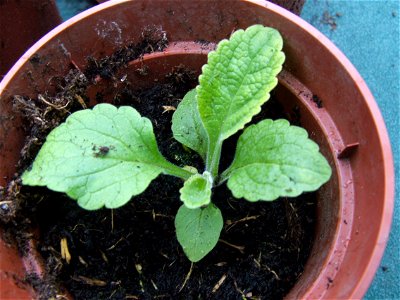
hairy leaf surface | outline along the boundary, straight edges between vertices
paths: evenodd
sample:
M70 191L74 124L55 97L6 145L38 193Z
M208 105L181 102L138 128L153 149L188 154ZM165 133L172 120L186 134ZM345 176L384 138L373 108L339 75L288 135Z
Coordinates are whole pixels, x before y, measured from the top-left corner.
M180 190L180 198L184 203L187 208L193 209L201 207L209 204L211 200L211 193L212 183L210 174L206 171L203 175L199 174L195 174L190 177L187 181L185 181L184 185Z
M264 120L247 128L239 139L233 163L222 176L224 180L228 178L228 186L237 198L244 198L250 201L266 200L271 201L282 196L295 197L306 191L315 191L331 177L331 168L326 160L319 151L318 145L308 138L308 134L303 128L292 126L285 120Z
M209 139L207 165L213 169L218 164L220 148L223 141L244 127L252 118L256 114L260 112L260 106L269 99L269 93L277 84L277 74L281 71L285 56L281 50L283 43L282 38L277 30L259 25L254 25L245 30L239 30L234 33L229 40L224 40L219 43L216 51L210 52L208 56L208 62L202 69L202 74L199 78L200 84L197 88L197 97L199 112Z
M98 104L93 110L89 109L76 112L67 118L65 123L56 128L48 135L47 139L34 162L31 170L24 173L22 179L24 184L31 185L46 186L54 191L65 192L72 198L78 200L79 205L86 209L93 210L105 206L109 208L117 208L129 201L131 197L144 191L152 180L162 172L175 175L183 175L191 173L174 166L163 158L158 149L150 120L140 116L136 110L130 107L123 107L117 108L109 104Z
M175 222L177 238L189 260L193 262L197 262L205 256L214 248L218 241L223 225L223 220L221 212L213 203L204 208L190 209L183 205L180 208L176 216Z

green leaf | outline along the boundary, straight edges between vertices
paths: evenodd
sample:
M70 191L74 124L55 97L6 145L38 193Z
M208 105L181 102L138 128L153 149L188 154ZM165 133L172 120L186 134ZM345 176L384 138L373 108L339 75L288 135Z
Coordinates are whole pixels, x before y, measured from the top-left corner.
M222 175L222 180L228 179L228 186L237 198L243 197L250 201L266 200L271 201L281 196L295 197L306 191L315 191L323 184L328 181L331 175L331 168L326 160L319 151L318 145L308 138L308 134L303 128L292 126L285 120L264 120L247 128L239 139L233 163Z
M239 30L234 33L229 40L224 40L219 43L216 51L210 52L208 56L208 63L202 68L202 74L199 78L200 84L197 88L197 97L199 112L209 139L209 144L206 165L207 169L215 176L217 172L222 142L242 128L261 110L260 106L269 99L269 93L277 84L277 74L281 71L285 56L281 51L283 43L282 38L277 30L259 25L254 25L245 30Z
M183 205L180 208L176 216L175 222L177 238L189 260L193 262L197 262L205 256L214 248L218 241L223 225L223 220L221 212L213 203L204 208L190 209Z
M195 89L188 92L178 106L172 118L172 129L174 138L184 145L190 148L198 153L205 159L206 155L208 138L203 125L198 111L196 95L196 91Z
M46 186L54 191L65 192L72 198L78 200L79 205L86 209L93 210L105 206L109 208L117 208L129 201L131 197L144 191L153 179L161 173L167 173L188 179L191 173L174 166L163 158L158 149L150 120L140 116L136 110L130 107L123 107L117 108L109 104L98 104L93 110L89 109L76 112L67 118L66 122L53 130L49 135L34 162L31 170L24 173L22 177L23 185Z
M202 174L204 175L197 174L193 175L186 181L185 181L184 185L180 190L180 197L183 202L187 208L193 209L201 207L209 204L211 200L211 194L212 182L211 175L207 171Z

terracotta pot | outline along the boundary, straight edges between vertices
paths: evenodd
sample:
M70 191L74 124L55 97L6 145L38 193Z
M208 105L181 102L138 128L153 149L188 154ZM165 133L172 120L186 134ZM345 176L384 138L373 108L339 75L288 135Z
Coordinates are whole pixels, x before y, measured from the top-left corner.
M8 0L2 0L0 4L0 81L5 74L26 50L45 34L62 22L60 17L54 0L26 0L22 1Z
M204 40L214 43L229 36L233 30L259 23L276 28L281 32L284 38L284 51L287 57L276 93L279 100L289 112L296 105L300 111L302 124L317 142L333 168L333 175L330 181L318 191L318 217L315 241L312 252L302 276L287 296L288 300L301 298L316 299L361 298L367 290L381 259L389 233L393 209L394 189L393 163L389 140L381 114L370 92L361 77L345 56L325 37L310 25L282 8L264 1L150 1L146 0L128 1L124 0L105 3L89 10L66 22L40 40L18 61L0 84L0 98L1 185L6 185L12 178L23 141L23 132L18 119L11 117L11 97L16 94L34 97L39 91L52 90L49 80L53 75L66 75L72 64L84 70L86 56L102 57L112 53L127 41L139 42L143 28L150 24L159 26L167 32L170 44L164 53L153 53L145 58L150 70L147 83L153 78L161 78L175 66L183 63L199 72L209 49L194 41ZM0 279L6 274L20 275L22 271L2 266ZM135 62L125 72L132 81L135 75ZM29 59L35 55L43 64L32 64ZM107 88L100 83L96 88L101 89L107 94ZM44 72L46 64L50 62L53 68ZM5 252L1 249L0 261L4 261ZM31 82L30 75L37 80Z
M277 4L297 15L300 15L301 12L305 2L305 0L271 0L270 2Z
M300 15L301 12L305 2L305 0L271 0L270 2L274 3L288 10L297 15ZM98 3L102 3L107 1L109 0L97 0Z

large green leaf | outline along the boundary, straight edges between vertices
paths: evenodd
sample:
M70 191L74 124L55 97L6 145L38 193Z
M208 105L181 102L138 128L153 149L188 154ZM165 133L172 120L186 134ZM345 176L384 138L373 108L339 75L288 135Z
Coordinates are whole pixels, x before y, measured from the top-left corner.
M184 203L187 208L193 209L201 207L209 204L211 200L211 194L212 182L211 175L207 171L202 174L203 175L197 174L192 175L187 181L185 181L184 185L180 190L180 198Z
M196 91L195 89L188 92L178 106L172 118L172 129L174 138L186 146L194 150L198 153L205 159L207 150L207 143L208 138L203 125L198 111L196 95Z
M180 208L176 216L175 223L177 238L189 260L193 262L197 262L205 256L214 248L218 241L223 225L223 220L221 212L213 203L204 208L190 209L183 205Z
M308 138L308 134L303 128L292 126L285 120L264 120L247 128L239 139L233 163L222 175L222 180L228 179L228 186L237 198L243 197L250 201L264 200L269 201L274 200L281 196L295 197L303 192L316 190L331 177L331 168L326 160L319 151L318 145Z
M277 74L281 71L285 56L281 50L283 43L282 38L277 30L259 25L254 25L245 30L239 30L234 33L229 40L224 40L219 43L216 51L210 52L208 56L208 63L202 68L202 74L199 78L200 84L197 88L197 97L199 112L209 139L209 144L206 164L209 171L216 175L218 167L221 146L223 141L244 127L252 118L256 114L260 112L260 106L269 99L269 93L277 84Z
M30 185L46 186L55 191L66 192L72 199L77 199L80 206L91 210L100 208L104 205L109 208L114 208L122 206L134 195L139 194L145 190L151 181L161 173L172 174L186 179L192 174L175 166L163 158L158 149L150 120L140 116L136 110L130 107L123 107L117 108L109 104L100 104L91 109L79 111L69 116L65 123L56 128L48 135L47 139L34 162L31 170L24 173L22 177L23 184Z

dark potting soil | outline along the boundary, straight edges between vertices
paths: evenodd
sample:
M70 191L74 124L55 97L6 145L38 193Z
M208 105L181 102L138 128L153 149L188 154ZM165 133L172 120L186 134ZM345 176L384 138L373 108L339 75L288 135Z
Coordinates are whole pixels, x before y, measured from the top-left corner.
M175 237L174 218L181 203L178 192L184 182L179 179L162 175L153 181L144 193L134 198L122 208L111 210L85 211L63 194L49 191L44 188L22 187L18 192L21 216L11 222L13 226L18 223L21 229L18 234L22 251L29 227L39 227L41 236L36 246L46 262L47 276L42 280L33 275L26 278L45 299L63 294L58 282L76 299L278 299L283 297L295 283L301 274L310 252L313 242L315 222L316 199L314 193L308 193L294 199L283 198L273 202L250 203L242 199L234 199L225 185L215 188L212 201L221 209L225 223L219 242L214 250L198 263L192 265L184 254ZM127 82L114 99L115 105L131 105L152 121L160 151L171 161L181 166L190 165L202 170L202 160L173 139L171 129L172 107L176 107L186 92L196 85L197 80L190 71L181 67L167 77L164 83L158 83L149 89L137 91ZM28 127L36 128L40 136L68 115L56 109L46 113L36 107L26 106L27 99L19 98L16 105L28 119L40 116L48 126L41 131L39 125L31 122ZM261 114L255 117L255 122L267 117L276 118L285 116L273 96ZM232 159L238 134L224 143L221 170L228 166ZM95 78L96 73L110 81L116 69L105 67L101 69L89 70L91 74L86 73L85 78ZM87 102L87 97L80 88L82 82L84 91L88 83L79 81L79 76L72 76L65 82L75 82L73 95L78 94L83 101ZM24 147L25 157L20 164L22 169L33 157L37 147L30 145ZM61 242L66 246L71 257L69 262L61 253ZM47 120L50 112L59 118L54 124ZM30 131L27 141L33 143L35 132ZM79 108L80 101L72 106L70 112ZM64 102L56 103L59 108ZM96 99L101 102L101 94Z

